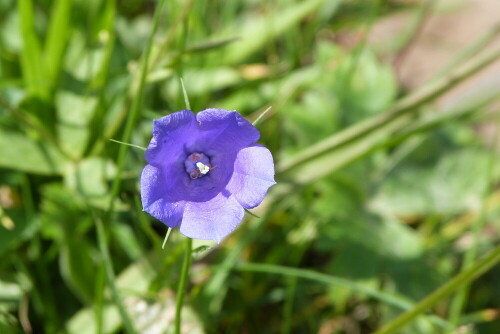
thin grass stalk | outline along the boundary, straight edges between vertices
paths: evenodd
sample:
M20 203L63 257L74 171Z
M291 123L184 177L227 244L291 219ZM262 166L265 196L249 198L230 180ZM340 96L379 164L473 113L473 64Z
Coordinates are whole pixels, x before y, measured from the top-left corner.
M493 146L488 163L486 175L487 181L485 185L479 216L477 220L472 227L473 242L470 248L466 251L460 272L466 271L473 263L477 257L478 250L481 240L481 233L486 225L487 202L487 198L494 182L494 172L495 162L498 154L496 150L499 137L499 127L497 124L494 139ZM459 325L462 312L469 293L469 285L466 285L457 293L451 304L449 317L449 321L452 327L450 330L452 330Z
M142 103L142 97L145 85L148 68L148 60L152 49L153 41L158 25L159 20L165 0L161 0L156 9L151 33L150 33L144 55L139 83L127 120L123 136L121 142L128 143L130 140L133 128L139 114L139 110ZM117 162L117 175L114 180L112 187L110 203L109 202L108 216L111 216L114 208L114 198L118 195L121 183L121 173L123 172L127 150L127 145L121 145L119 150Z
M278 173L285 173L314 158L324 154L333 149L351 142L377 129L383 125L396 120L400 117L434 99L454 87L459 83L468 78L496 60L500 57L500 48L496 48L475 58L469 63L439 80L435 82L431 82L415 92L400 100L387 112L378 115L352 126L345 130L320 142L311 146L295 156L281 163L277 167Z
M467 59L469 59L478 53L495 40L500 34L500 22L498 22L493 28L488 30L482 35L474 42L470 45L461 51L444 67L434 75L432 80L435 80L450 72L454 68L456 68L459 64L464 62Z
M135 122L138 116L140 107L142 103L142 98L148 66L148 61L151 51L153 43L153 39L157 29L159 20L165 0L161 0L156 9L153 22L152 30L149 36L144 55L141 70L141 74L139 84L127 120L126 125L122 139L122 142L129 142ZM118 308L127 333L132 334L136 333L133 327L130 319L121 300L118 290L115 283L115 278L109 253L106 241L104 228L100 220L96 219L97 230L101 252L104 257L104 262L109 285L110 285L115 303ZM122 144L119 150L117 162L117 171L116 176L113 181L110 200L108 205L108 209L105 216L105 221L109 222L113 216L115 199L118 195L121 184L121 175L124 169L126 155L128 146Z
M297 289L297 277L286 277L286 294L283 309L283 323L281 329L281 334L290 334L292 328L293 308L295 296Z
M181 334L182 316L182 308L188 280L189 276L189 271L191 266L192 252L192 239L187 237L185 239L185 252L183 262L181 275L177 290L176 302L175 325L175 334Z
M385 303L386 304L402 310L410 310L415 304L403 297L396 294L385 292L352 282L343 278L317 272L312 270L285 266L268 264L250 263L241 263L236 265L231 269L241 271L256 272L286 276L290 278L292 277L305 279L322 283L340 286L348 289L354 292L360 293ZM441 328L445 328L449 325L444 319L431 315L428 319Z
M500 246L498 246L480 260L475 263L468 269L459 274L425 298L416 305L409 311L401 315L374 333L375 334L386 334L395 333L401 328L415 320L415 318L432 307L437 303L465 285L469 284L477 278L481 276L498 263L500 262Z
M116 285L116 279L112 265L112 262L109 253L106 234L101 220L98 217L95 221L97 231L97 235L99 247L108 283L111 289L112 297L114 302L117 307L123 322L124 327L126 334L135 334L137 333L133 326L132 322L126 310Z

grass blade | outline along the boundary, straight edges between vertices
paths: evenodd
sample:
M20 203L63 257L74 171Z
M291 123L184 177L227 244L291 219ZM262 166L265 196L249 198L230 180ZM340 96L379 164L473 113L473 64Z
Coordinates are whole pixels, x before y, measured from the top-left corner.
M71 0L58 0L53 4L53 8L45 47L45 63L47 70L47 85L53 89L55 86L61 70L63 62L63 56L68 40L68 34L70 30L71 4L72 4Z
M355 292L361 293L395 307L399 309L408 310L413 307L413 303L402 297L397 295L384 292L377 289L373 289L369 287L357 284L349 280L334 276L321 273L311 270L270 264L248 263L240 263L242 264L237 264L231 269L239 271L257 272L271 274L284 275L284 276L301 278L328 284L341 286ZM443 327L446 326L446 321L437 317L431 317L433 322Z
M374 333L377 334L385 334L396 333L399 329L408 324L418 316L432 307L438 302L465 285L469 284L500 262L500 246L498 246L484 257L469 268L456 276L416 305L409 311L401 315L397 318Z
M403 115L434 99L493 62L497 60L500 56L500 49L496 48L476 58L467 65L453 72L436 82L432 82L406 97L397 102L389 111L378 115L350 127L343 131L315 144L293 157L280 163L277 167L278 173L285 173L294 168L335 148L346 144L384 126L388 123L393 122Z
M95 219L96 226L97 230L97 235L99 247L101 254L103 258L103 262L105 269L107 279L111 289L113 299L116 306L117 306L124 325L126 333L131 334L135 334L136 332L134 328L131 320L128 315L116 285L116 279L112 265L112 262L110 257L104 229L103 225L100 219Z
M31 0L19 0L18 5L18 10L20 18L20 27L23 43L23 47L21 55L21 65L23 73L23 78L28 92L33 95L44 99L48 97L48 92L46 88L45 74L43 68L40 43L36 34L34 23L35 21L33 4Z

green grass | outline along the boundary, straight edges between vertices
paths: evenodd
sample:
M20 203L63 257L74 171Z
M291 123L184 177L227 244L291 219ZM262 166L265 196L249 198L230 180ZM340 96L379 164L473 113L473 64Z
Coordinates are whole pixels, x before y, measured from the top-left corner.
M490 66L500 55L500 50L491 42L498 38L498 24L461 49L419 89L409 91L398 81L395 68L405 61L428 17L443 9L428 2L292 0L266 1L203 1L5 0L0 3L0 256L0 333L140 333L154 327L163 333L182 332L181 328L191 328L193 333L459 333L497 334L500 323L498 314L499 234L498 103L500 91L493 82L481 89L474 77L481 71L494 76ZM162 248L167 228L141 210L139 181L153 120L186 107L198 111L212 107L237 110L261 130L261 142L273 152L278 184L271 189L264 203L247 214L241 226L218 246L202 240L186 240L175 228ZM388 43L375 43L367 37L378 23L396 14L414 18L409 29L395 32ZM437 101L464 82L473 88L445 106ZM493 128L494 135L487 137L486 127Z

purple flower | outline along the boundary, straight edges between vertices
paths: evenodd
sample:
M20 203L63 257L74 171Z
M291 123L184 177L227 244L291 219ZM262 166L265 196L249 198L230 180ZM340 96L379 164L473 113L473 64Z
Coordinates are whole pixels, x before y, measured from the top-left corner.
M206 109L195 116L191 110L185 110L174 113L155 121L153 127L153 137L146 151L145 157L148 163L143 169L141 177L141 196L144 210L171 228L179 226L181 233L190 238L220 241L235 229L243 219L245 209L253 208L261 203L270 187L275 184L273 159L268 149L255 143L260 137L259 131L236 112L219 109Z

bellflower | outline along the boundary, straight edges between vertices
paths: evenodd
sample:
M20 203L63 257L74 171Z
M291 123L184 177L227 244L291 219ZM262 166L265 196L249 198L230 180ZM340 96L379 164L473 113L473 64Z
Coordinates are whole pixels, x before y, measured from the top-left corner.
M191 238L220 241L235 229L243 219L245 209L253 208L261 203L270 187L275 184L273 157L268 149L256 143L260 136L259 131L235 111L230 111L219 109L206 109L195 116L191 110L178 111L154 121L152 138L145 155L148 164L144 167L141 177L141 194L143 210L172 228L179 227L182 234Z

